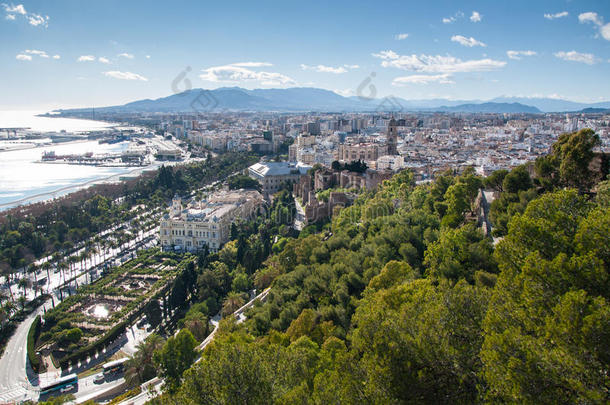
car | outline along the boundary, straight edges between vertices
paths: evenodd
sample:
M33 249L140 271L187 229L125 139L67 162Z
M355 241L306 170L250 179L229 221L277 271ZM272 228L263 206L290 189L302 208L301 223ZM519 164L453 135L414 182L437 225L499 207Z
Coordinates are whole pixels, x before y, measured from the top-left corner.
M73 385L69 385L60 389L60 393L63 394L72 391L74 387Z
M100 374L95 375L93 382L97 384L103 383L105 381L105 377L103 373L98 373Z

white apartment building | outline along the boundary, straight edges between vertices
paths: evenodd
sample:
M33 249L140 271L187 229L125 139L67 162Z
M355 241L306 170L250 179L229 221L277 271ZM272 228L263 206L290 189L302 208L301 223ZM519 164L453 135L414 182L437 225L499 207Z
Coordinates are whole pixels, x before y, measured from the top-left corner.
M221 191L211 195L208 199L200 201L192 201L184 206L180 197L174 197L170 213L165 215L161 221L160 228L160 244L164 250L171 249L193 251L207 247L212 252L216 252L229 240L231 224L238 219L247 219L253 216L257 210L264 202L262 195L258 192L253 190L236 190L232 191Z

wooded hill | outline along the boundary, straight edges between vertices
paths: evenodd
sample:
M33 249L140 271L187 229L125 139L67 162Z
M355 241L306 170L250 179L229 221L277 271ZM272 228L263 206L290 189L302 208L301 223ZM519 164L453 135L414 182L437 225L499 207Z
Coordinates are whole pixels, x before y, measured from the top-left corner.
M269 298L247 312L247 321L239 325L231 317L223 321L213 343L206 348L202 360L184 373L180 383L173 386L153 403L207 404L464 403L607 403L610 399L610 279L610 183L589 168L600 139L590 130L562 135L549 156L538 160L531 172L523 166L484 180L469 170L458 176L444 174L430 184L416 186L409 171L398 173L375 193L364 193L353 206L342 210L323 231L315 234L304 232L296 239L282 239L282 244L254 275L259 289L271 283ZM501 191L500 202L491 207L496 221L501 221L500 235L505 235L495 246L470 219L480 186Z

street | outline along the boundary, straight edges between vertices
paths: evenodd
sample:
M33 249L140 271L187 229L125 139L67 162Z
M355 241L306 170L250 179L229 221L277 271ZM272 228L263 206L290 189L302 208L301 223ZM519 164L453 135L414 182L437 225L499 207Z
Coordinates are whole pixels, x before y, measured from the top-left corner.
M39 387L38 377L29 367L27 360L27 337L31 324L36 316L44 312L44 308L50 309L53 301L49 300L20 323L10 340L0 360L0 403L30 399L37 400ZM138 235L135 244L131 241L119 247L107 251L105 255L98 253L91 260L75 264L76 284L81 285L89 283L100 277L102 262L111 263L117 260L121 263L131 258L137 248L147 248L155 245L158 229L155 225L149 230ZM78 398L89 397L93 392L98 394L104 390L112 388L120 384L116 381L107 382L103 384L93 384L93 376L79 380L78 392L72 393ZM59 301L58 289L64 285L65 281L60 272L56 273L50 272L51 277L47 280L45 290L52 294L57 305ZM127 352L133 352L137 343L146 336L140 332L129 333L127 343ZM16 297L24 291L13 284L11 288ZM26 297L30 299L34 298L34 289L26 289ZM36 278L47 277L46 271L40 271ZM26 363L28 369L26 373ZM34 279L33 275L29 276Z

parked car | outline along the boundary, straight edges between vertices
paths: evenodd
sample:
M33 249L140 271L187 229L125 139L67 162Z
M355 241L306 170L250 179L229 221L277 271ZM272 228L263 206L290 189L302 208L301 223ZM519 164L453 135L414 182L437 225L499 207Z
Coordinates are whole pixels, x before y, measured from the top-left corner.
M95 376L93 381L94 381L95 384L99 384L104 382L105 381L105 377L103 373L100 373Z

